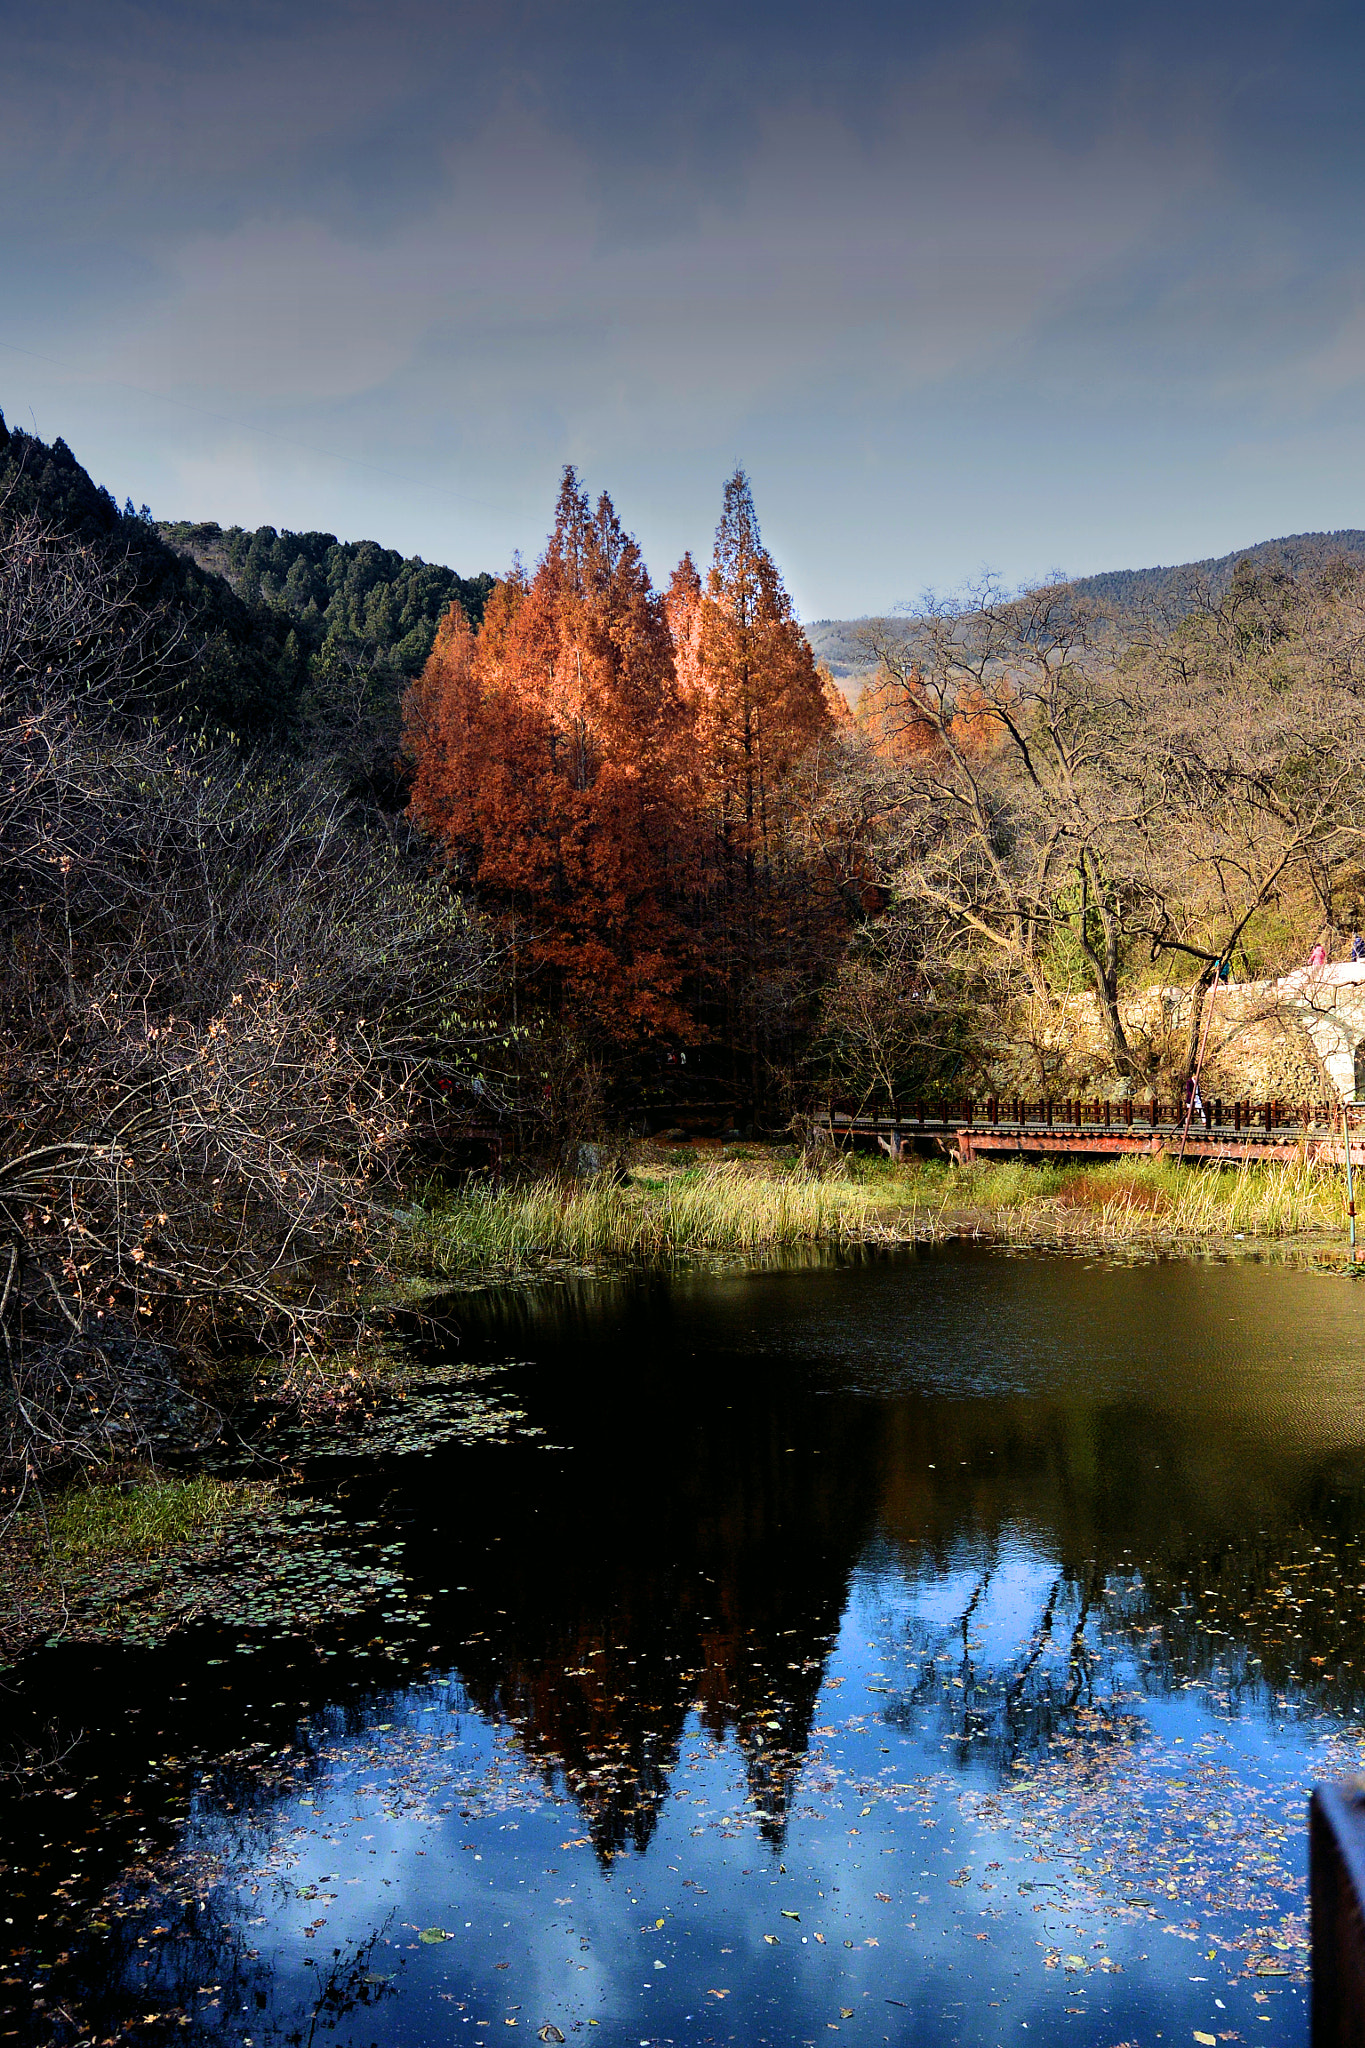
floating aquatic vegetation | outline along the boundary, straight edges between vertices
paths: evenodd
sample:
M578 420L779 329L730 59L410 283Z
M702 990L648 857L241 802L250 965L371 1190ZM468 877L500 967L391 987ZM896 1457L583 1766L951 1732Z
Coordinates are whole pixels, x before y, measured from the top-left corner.
M402 1547L359 1542L335 1506L315 1500L280 1500L259 1487L244 1490L243 1511L164 1552L128 1550L90 1562L57 1560L36 1570L31 1611L45 1623L48 1648L62 1642L109 1643L148 1648L193 1625L209 1623L240 1633L236 1652L247 1655L268 1635L315 1633L383 1605L387 1621L417 1620L398 1559Z
M450 1444L542 1439L546 1432L532 1424L513 1396L500 1386L501 1377L515 1369L514 1361L496 1365L444 1361L406 1366L399 1380L379 1394L365 1410L355 1413L345 1430L307 1420L279 1433L280 1444L300 1457L363 1459L427 1455Z

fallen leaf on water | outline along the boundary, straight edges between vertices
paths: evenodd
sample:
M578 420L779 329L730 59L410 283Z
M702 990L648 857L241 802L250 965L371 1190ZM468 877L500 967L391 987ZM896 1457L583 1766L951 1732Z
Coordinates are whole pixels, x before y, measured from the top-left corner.
M854 2016L854 2010L850 2008L840 2008L840 2018L848 2018Z
M813 1936L814 1941L821 1945L826 1945L826 1937L821 1933L816 1932Z
M448 1937L446 1931L438 1925L419 1931L419 1941L424 1944L431 1945L443 1942Z
M708 1990L706 1995L721 1999L729 1995L729 1988L714 1988Z
M658 1917L655 1922L656 1929L662 1928L665 1924L665 1919L662 1917Z
M1217 2048L1217 2037L1210 2033L1194 2030L1193 2039L1201 2044L1201 2048Z
M565 2039L564 2035L555 2025L546 2023L538 2032L538 2040L549 2043L563 2043Z
M771 1934L765 1934L763 1938L768 1945L778 1945L779 1938Z
M790 1920L799 1922L801 1916L797 1912L787 1909L781 1909L781 1916Z

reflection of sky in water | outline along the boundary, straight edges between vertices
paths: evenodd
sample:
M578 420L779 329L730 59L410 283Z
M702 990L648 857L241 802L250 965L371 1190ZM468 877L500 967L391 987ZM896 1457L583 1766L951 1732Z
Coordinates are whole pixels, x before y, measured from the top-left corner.
M346 1478L357 1526L396 1535L426 1652L380 1618L306 1667L311 1704L299 1726L251 1707L289 1690L258 1657L231 1658L235 1724L205 1755L189 1816L148 1876L122 1883L101 1984L99 1943L72 1944L109 2036L191 2042L405 2044L554 2030L581 2042L949 2042L1304 2041L1305 1794L1314 1779L1358 1768L1365 1582L1356 1546L1365 1482L1357 1294L1336 1281L1251 1268L1106 1269L978 1256L525 1299L490 1311L489 1350L537 1360L517 1390L548 1445L437 1449ZM188 1717L229 1679L223 1664L185 1679Z
M1067 1756L1025 1771L1027 1791L1000 1796L994 1762L958 1768L958 1715L943 1719L937 1697L961 1685L962 1617L981 1581L970 1568L920 1583L865 1559L857 1571L815 1711L815 1730L779 1847L757 1838L758 1808L737 1749L688 1718L657 1829L646 1851L598 1865L574 1801L529 1768L512 1734L469 1710L458 1681L418 1686L360 1733L324 1732L306 1801L288 1796L237 1844L230 1894L271 1983L267 2010L244 2001L239 2024L259 2044L310 2007L337 1948L347 1960L371 1942L366 2037L397 2043L547 2024L607 2041L818 2041L836 2030L871 2040L1011 2040L1026 2032L1110 2041L1131 2033L1190 2039L1192 2029L1279 2042L1303 2037L1305 1994L1297 1982L1245 1974L1249 1950L1273 1959L1299 1953L1269 1948L1303 1900L1298 1889L1257 1887L1266 1911L1208 1911L1207 1899L1240 1860L1269 1852L1275 1880L1299 1876L1305 1751L1259 1721L1213 1715L1201 1688L1132 1704L1133 1659L1109 1661L1102 1693L1140 1715L1141 1777L1125 1767L1100 1804L1100 1820L1131 1827L1135 1812L1169 1810L1152 1787L1233 1784L1209 1868L1179 1870L1158 1854L1105 1873L1106 1844L1076 1804L1096 1786ZM1056 1565L1023 1542L1008 1542L969 1618L970 1668L980 1678L1018 1670L1056 1577ZM224 1818L205 1802L188 1831L190 1862L221 1855Z

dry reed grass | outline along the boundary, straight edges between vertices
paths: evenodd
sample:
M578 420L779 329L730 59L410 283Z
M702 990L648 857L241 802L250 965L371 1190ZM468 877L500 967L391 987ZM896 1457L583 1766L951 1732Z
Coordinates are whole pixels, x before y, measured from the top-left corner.
M569 1183L548 1179L501 1190L472 1189L423 1211L412 1223L412 1242L419 1257L436 1272L513 1267L535 1258L560 1258L582 1263L616 1259L658 1264L700 1253L755 1253L788 1245L855 1239L865 1234L876 1207L870 1190L839 1178L823 1178L799 1169L760 1176L723 1164L663 1180Z
M901 1166L847 1156L826 1173L755 1158L615 1182L566 1183L553 1177L501 1190L475 1188L430 1202L409 1221L407 1253L426 1270L443 1277L474 1270L513 1270L542 1260L660 1264L704 1254L754 1254L812 1243L892 1242L970 1234L1018 1244L1052 1242L1117 1248L1125 1244L1194 1244L1238 1237L1264 1240L1344 1229L1345 1201L1342 1173L1306 1161L1247 1164L1232 1171L1145 1157L1085 1167L1012 1161L961 1169L929 1162Z
M1069 1170L1008 1166L961 1174L964 1197L973 1210L986 1211L997 1234L1018 1242L1043 1231L1077 1241L1119 1243L1127 1241L1201 1242L1232 1237L1271 1239L1345 1227L1344 1177L1340 1171L1305 1160L1244 1164L1235 1169L1183 1166L1158 1158ZM1030 1193L1028 1177L1037 1176Z

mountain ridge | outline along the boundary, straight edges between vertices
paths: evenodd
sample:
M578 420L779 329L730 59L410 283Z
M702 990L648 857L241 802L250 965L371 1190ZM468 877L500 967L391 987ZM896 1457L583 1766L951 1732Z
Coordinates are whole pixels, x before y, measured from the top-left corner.
M1071 590L1129 614L1158 609L1177 612L1190 609L1203 591L1216 598L1224 594L1238 565L1244 562L1261 571L1280 569L1299 575L1339 556L1365 560L1365 529L1340 529L1285 535L1222 554L1176 564L1104 571L1065 580ZM894 628L909 622L914 613L908 607L885 614L846 619L824 618L803 625L818 660L824 663L846 692L876 668L859 637L869 629L880 626Z

